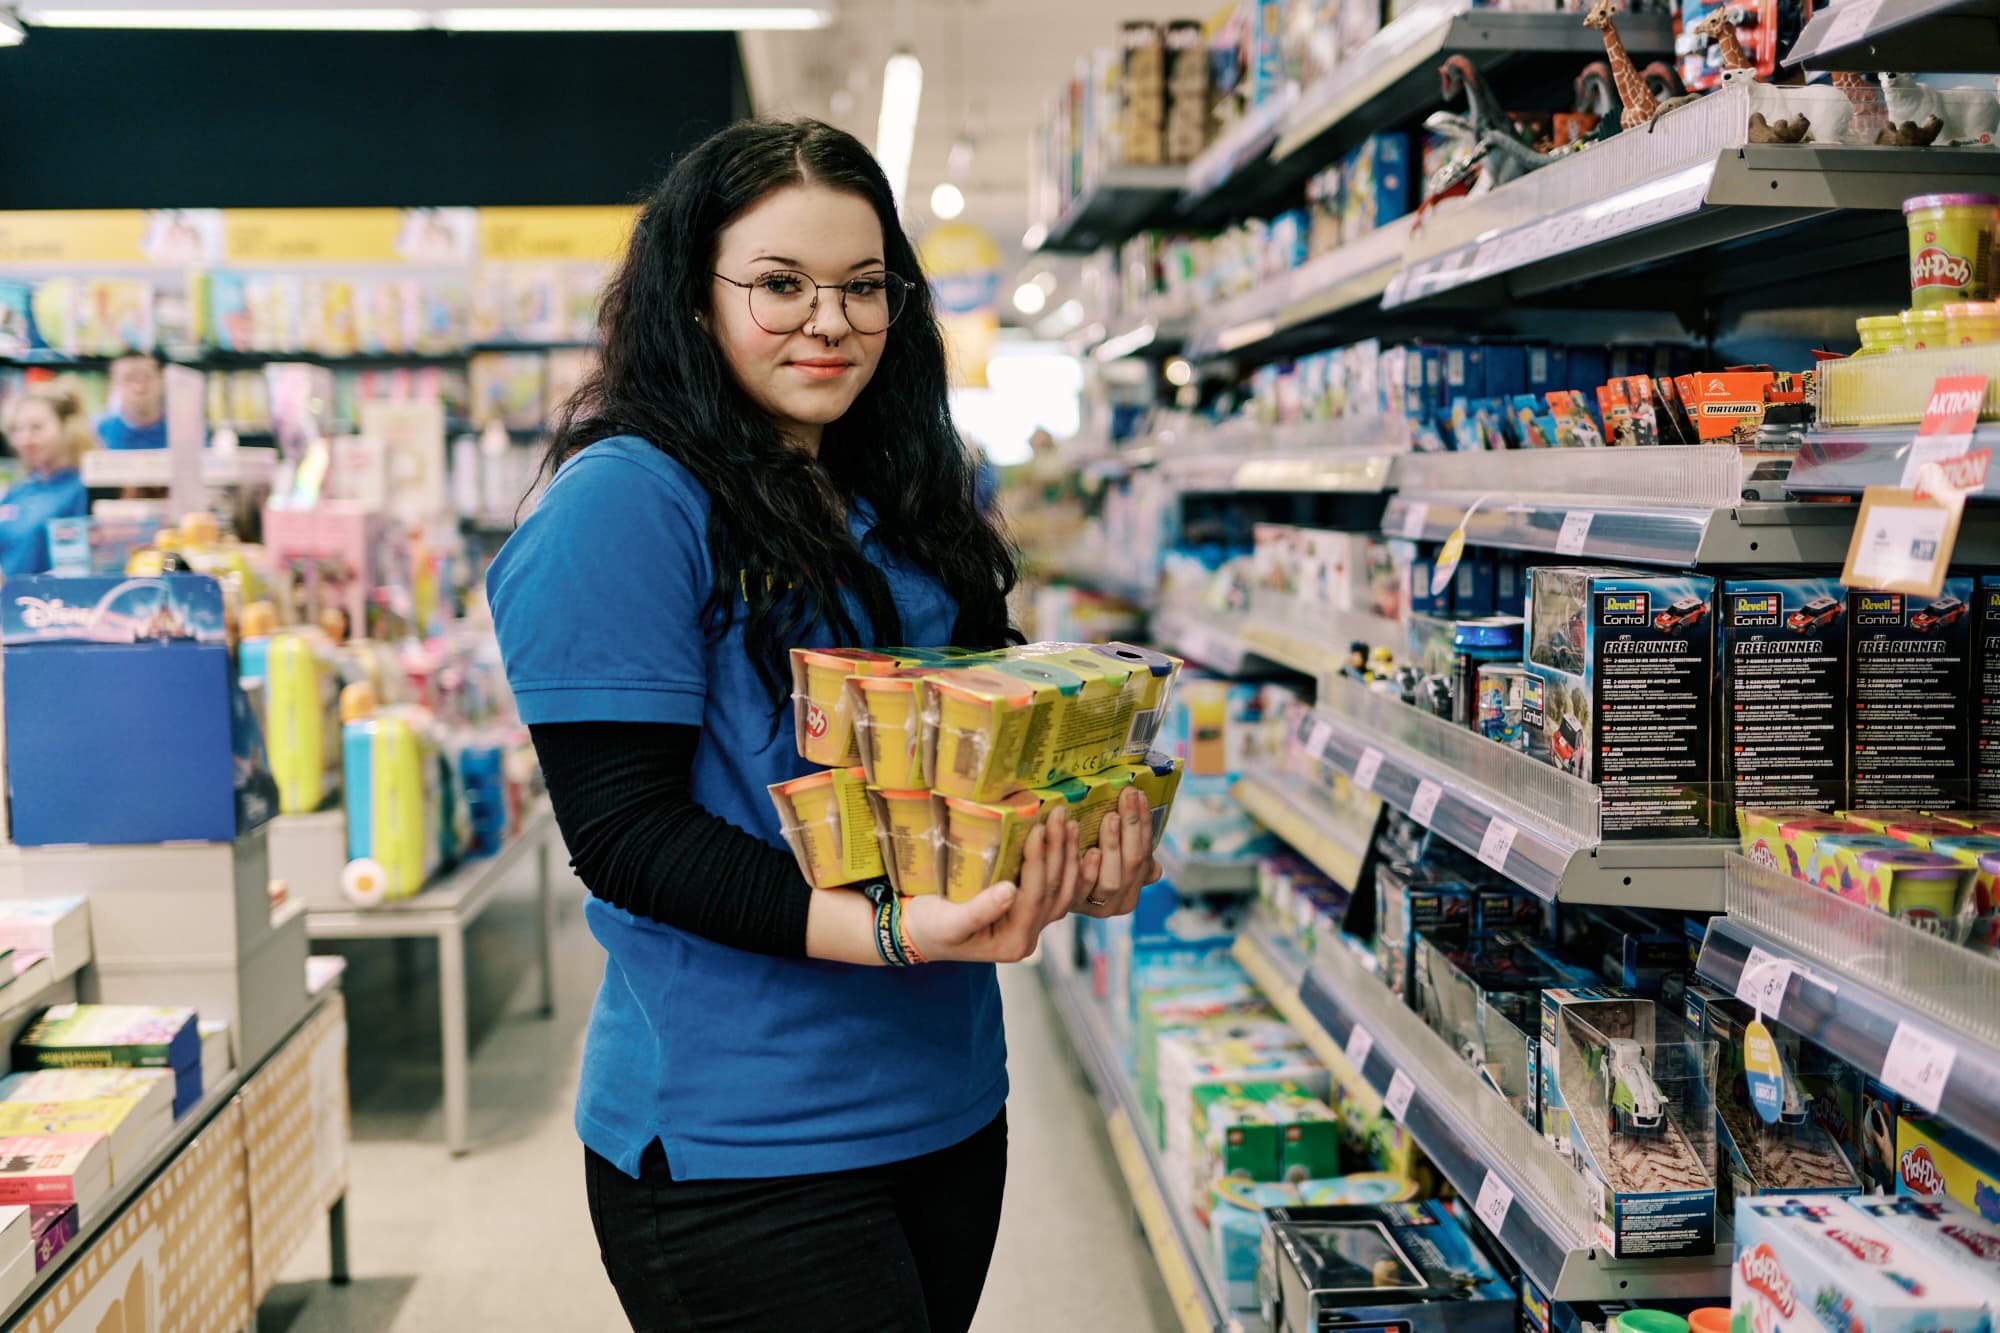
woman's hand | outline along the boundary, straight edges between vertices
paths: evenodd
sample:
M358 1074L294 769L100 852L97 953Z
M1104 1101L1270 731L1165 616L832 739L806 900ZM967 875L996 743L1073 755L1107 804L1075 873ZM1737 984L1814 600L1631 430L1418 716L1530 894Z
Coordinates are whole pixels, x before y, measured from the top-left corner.
M1083 855L1081 867L1080 891L1074 910L1083 916L1106 917L1126 915L1135 910L1141 890L1161 877L1161 872L1152 855L1152 827L1149 803L1143 792L1131 787L1121 793L1117 808L1106 815L1099 829L1098 845Z
M1077 829L1062 807L1028 833L1018 885L1000 882L966 903L954 903L937 894L912 898L904 904L904 924L911 942L928 961L1019 962L1032 954L1046 926L1068 914L1079 897L1080 866Z

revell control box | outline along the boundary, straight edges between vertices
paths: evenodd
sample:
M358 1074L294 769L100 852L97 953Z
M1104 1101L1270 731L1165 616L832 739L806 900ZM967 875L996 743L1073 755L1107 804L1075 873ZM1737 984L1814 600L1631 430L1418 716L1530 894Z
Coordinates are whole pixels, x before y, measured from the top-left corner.
M1972 806L1970 712L1973 578L1947 578L1938 598L1926 600L1901 593L1853 589L1848 593L1852 735L1849 762L1849 809L1959 810Z
M1721 813L1733 835L1736 807L1776 807L1833 811L1845 804L1849 744L1847 598L1836 577L1788 579L1732 579L1724 582L1718 607L1722 685L1722 733L1719 746L1727 798Z
M1972 630L1975 689L1972 693L1974 807L1981 810L2000 809L2000 575L1981 575L1977 581Z
M1560 767L1601 786L1603 837L1705 836L1711 829L1714 668L1713 579L1693 574L1654 574L1596 567L1536 567L1528 584L1526 663L1543 688L1528 691L1523 724L1542 738L1532 749Z

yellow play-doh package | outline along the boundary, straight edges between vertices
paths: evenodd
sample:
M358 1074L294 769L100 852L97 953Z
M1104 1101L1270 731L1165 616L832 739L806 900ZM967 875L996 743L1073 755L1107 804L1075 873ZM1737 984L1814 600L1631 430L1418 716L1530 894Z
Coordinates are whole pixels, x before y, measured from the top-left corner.
M860 762L871 785L900 790L926 786L928 732L923 724L923 679L931 673L961 670L996 660L992 655L955 649L888 648L877 651L895 661L895 668L884 675L851 675L844 684L846 713L851 717Z
M772 785L768 788L779 818L782 832L808 882L815 888L830 888L879 877L885 872L881 844L878 838L875 811L869 800L864 772L858 767L831 769Z
M1127 689L1132 699L1132 714L1121 752L1124 758L1142 761L1151 750L1183 663L1181 659L1153 649L1116 641L1102 644L1037 643L1010 650L1008 656L1035 657L1057 652L1081 651L1107 658L1130 669Z
M1059 705L1053 713L1046 754L1038 757L1042 772L1030 778L1037 786L1064 775L1090 775L1122 759L1134 712L1138 682L1131 665L1085 645L1039 644L1016 650L995 669L1010 673L1065 671L1072 679L1063 681Z
M946 894L955 901L965 901L992 884L1018 877L1028 832L1062 806L1078 830L1079 851L1096 847L1104 818L1113 811L1124 788L1137 786L1151 804L1149 845L1156 848L1167 822L1182 772L1181 760L1155 753L1142 762L1116 764L1088 777L1074 777L990 803L946 797L945 860Z
M929 785L943 794L975 802L994 802L1014 791L1031 787L1045 776L1058 716L1067 694L1081 687L1081 681L1061 666L1024 663L990 663L965 670L929 674L922 683Z
M867 794L876 818L877 835L882 847L882 858L892 885L905 897L944 893L946 879L945 832L947 817L945 799L925 788L898 790L870 787Z
M858 744L844 686L851 676L884 674L897 668L894 659L868 650L838 648L830 649L792 649L791 654L795 727L798 751L806 760L828 767L851 767L860 763Z

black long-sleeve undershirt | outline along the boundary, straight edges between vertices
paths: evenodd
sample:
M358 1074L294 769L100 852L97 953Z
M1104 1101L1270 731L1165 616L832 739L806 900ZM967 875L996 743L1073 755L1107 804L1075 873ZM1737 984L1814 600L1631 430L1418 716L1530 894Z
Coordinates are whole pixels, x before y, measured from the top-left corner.
M623 910L748 952L804 957L811 890L791 856L701 807L691 796L690 777L701 730L695 726L648 723L545 723L529 728L542 765L557 823L570 849L573 868L593 895Z

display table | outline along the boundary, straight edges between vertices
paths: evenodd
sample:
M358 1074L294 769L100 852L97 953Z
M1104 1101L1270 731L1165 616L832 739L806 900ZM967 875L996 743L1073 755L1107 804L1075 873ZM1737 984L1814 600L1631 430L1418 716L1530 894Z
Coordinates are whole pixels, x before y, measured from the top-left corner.
M29 1289L4 1314L4 1328L22 1333L98 1333L102 1330L174 1329L190 1333L231 1333L254 1325L254 1312L321 1212L329 1213L332 1280L346 1281L345 1208L349 1137L344 999L336 988L316 996L305 1017L258 1067L232 1073L175 1123L173 1132L145 1167L120 1184Z
M526 856L537 860L537 915L543 1015L551 1015L554 1008L553 965L554 910L550 884L549 845L555 833L555 819L545 799L524 818L522 832L493 857L468 863L412 897L369 908L309 909L306 929L311 940L434 938L439 950L441 1030L446 1145L454 1156L468 1152L468 1000L464 942L466 930L488 908L501 885Z

